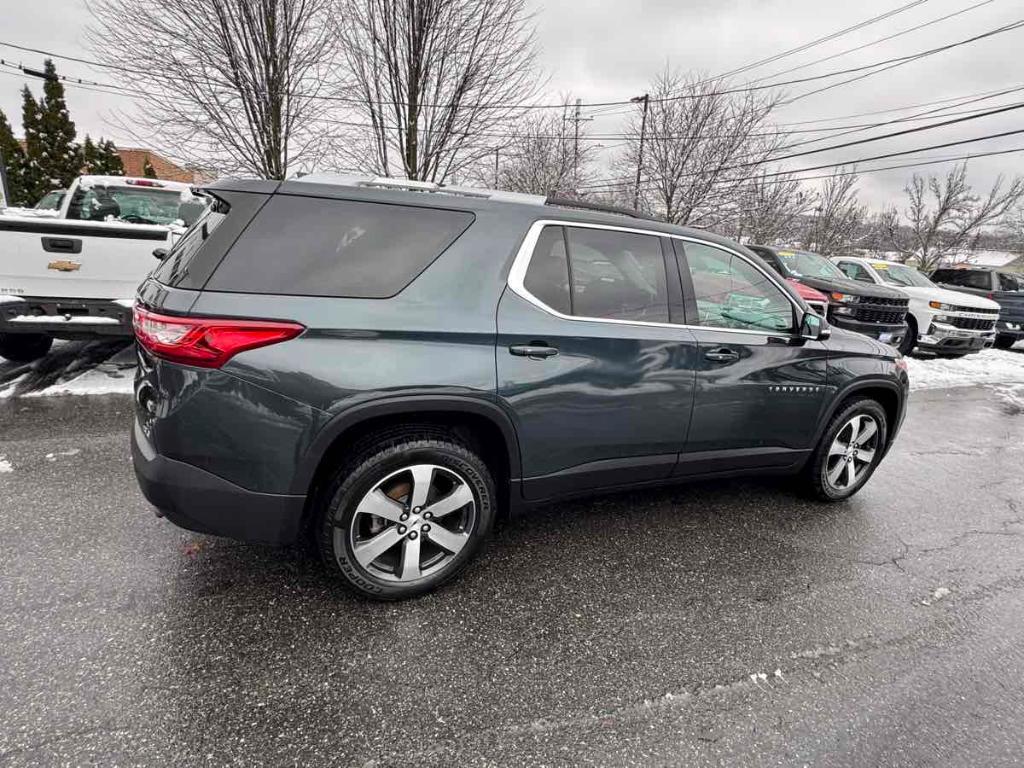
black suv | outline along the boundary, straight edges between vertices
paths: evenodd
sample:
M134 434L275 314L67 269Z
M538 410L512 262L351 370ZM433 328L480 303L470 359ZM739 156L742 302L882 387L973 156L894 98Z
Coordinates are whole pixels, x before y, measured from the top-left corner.
M862 487L889 448L903 419L908 383L904 363L893 349L859 335L833 330L752 254L730 240L645 219L567 206L537 197L397 181L311 176L283 183L224 181L207 189L216 202L139 289L134 316L139 358L132 454L141 488L160 513L184 528L248 540L285 544L312 534L329 566L361 593L388 600L425 592L456 574L477 552L498 516L571 495L745 473L801 473L806 487L823 500L845 499Z
M754 245L748 247L780 274L816 289L827 295L829 300L827 318L832 325L870 336L898 348L908 332L906 317L909 307L909 297L899 289L852 280L827 258L811 252Z
M931 276L932 281L943 287L988 298L1000 304L1001 310L995 329L997 334L994 344L998 349L1010 349L1017 341L1024 340L1024 275L991 268L975 266L962 266L938 269Z

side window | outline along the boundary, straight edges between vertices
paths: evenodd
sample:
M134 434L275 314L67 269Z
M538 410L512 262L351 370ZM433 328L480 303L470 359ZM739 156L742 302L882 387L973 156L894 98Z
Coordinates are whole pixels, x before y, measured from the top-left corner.
M1013 292L1024 290L1024 284L1018 277L1008 273L998 272L999 290Z
M782 290L759 271L742 259L726 251L708 245L686 242L685 247L686 261L692 278L700 325L712 327L780 332L793 331L794 315L792 304Z
M666 273L660 240L655 236L569 226L568 232L572 312L576 316L650 322L669 322Z
M780 274L784 274L779 261L771 251L754 246L748 248L768 266L776 272Z
M264 206L235 243L207 283L208 290L242 293L364 298L388 298L403 290L465 231L474 219L473 213L436 208L317 198L277 194Z
M991 279L989 271L964 269L942 269L935 272L933 278L935 282L982 290L991 290Z
M850 278L861 282L872 283L875 281L870 277L866 268L854 262L843 261L838 263L839 268Z
M524 287L534 296L553 309L564 314L571 314L568 264L563 227L549 226L543 229L532 254L524 280Z

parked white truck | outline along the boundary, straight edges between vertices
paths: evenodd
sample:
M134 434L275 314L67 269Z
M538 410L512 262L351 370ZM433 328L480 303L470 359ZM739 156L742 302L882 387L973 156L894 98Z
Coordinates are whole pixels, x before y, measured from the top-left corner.
M0 357L27 362L46 354L55 338L81 338L131 334L131 309L136 288L156 265L153 256L167 250L206 206L203 198L194 196L188 184L154 179L110 176L81 176L71 185L55 209L28 209L0 208Z

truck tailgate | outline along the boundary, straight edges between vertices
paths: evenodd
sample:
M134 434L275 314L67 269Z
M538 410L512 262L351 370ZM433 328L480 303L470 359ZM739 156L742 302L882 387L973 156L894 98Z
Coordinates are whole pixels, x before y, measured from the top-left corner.
M151 253L157 247L169 247L170 231L167 227L109 222L75 221L0 216L0 295L113 299L133 297L137 287L157 264Z

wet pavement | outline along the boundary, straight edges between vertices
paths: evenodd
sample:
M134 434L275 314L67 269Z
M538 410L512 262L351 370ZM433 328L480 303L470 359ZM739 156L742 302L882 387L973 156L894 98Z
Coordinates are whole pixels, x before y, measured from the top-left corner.
M278 550L189 534L153 517L134 485L128 451L129 399L121 396L22 398L0 402L0 760L5 765L755 765L1016 765L1024 747L1024 388L999 387L914 393L906 427L893 452L864 491L845 505L825 506L803 501L778 482L730 480L551 506L505 526L462 579L432 596L394 606L364 602L349 595L301 548Z

